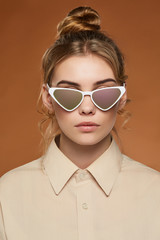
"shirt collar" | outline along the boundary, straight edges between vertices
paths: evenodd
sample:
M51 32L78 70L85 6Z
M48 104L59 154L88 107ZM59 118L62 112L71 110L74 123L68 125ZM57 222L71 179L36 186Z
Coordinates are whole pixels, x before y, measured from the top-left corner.
M121 166L122 155L119 149L114 140L112 140L112 142L108 149L94 162L90 165L87 169L91 174L105 193L108 197L118 176ZM43 163L42 163L45 171L48 176L52 186L56 194L58 195L61 191L65 185L72 176L79 168L60 151L56 144L54 140L53 140L50 145L47 152L46 153L43 158Z
M87 168L88 170L92 175L95 179L99 185L103 190L108 197L113 187L116 180L121 169L122 158L122 154L119 149L116 143L113 138L110 146L109 147L100 157Z
M56 144L54 140L53 140L50 145L48 149L48 150L44 156L43 161L43 166L45 171L48 176L52 186L56 194L58 195L63 188L67 182L71 177L74 173L74 172L78 170L79 168L66 157L59 149Z

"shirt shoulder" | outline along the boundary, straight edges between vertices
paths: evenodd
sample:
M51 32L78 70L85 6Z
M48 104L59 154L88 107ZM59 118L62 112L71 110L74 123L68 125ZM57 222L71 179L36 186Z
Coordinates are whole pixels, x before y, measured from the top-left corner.
M5 191L9 188L14 188L20 185L24 185L22 184L33 180L33 177L34 179L36 175L40 175L43 173L42 169L42 158L39 158L28 163L13 169L4 174L0 179L0 192L5 189Z
M159 172L156 170L144 164L132 159L129 157L123 154L122 153L123 158L122 163L122 168L127 171L127 170L130 171L137 171L143 173L153 174L156 175L160 177L160 172Z
M142 185L143 187L145 186L149 189L158 189L159 194L160 192L160 172L159 172L156 170L152 169L152 168L145 165L132 159L125 155L122 155L123 157L121 168L121 172L124 177L128 177L127 178L130 182L134 182L137 186L141 187Z

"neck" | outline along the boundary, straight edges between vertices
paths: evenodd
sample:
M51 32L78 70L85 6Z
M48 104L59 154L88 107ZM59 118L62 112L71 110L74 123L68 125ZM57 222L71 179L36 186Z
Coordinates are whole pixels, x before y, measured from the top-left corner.
M91 163L92 163L101 155L107 150L111 142L111 136L109 135L105 138L96 144L92 145L80 145L67 138L64 134L61 134L59 143L59 147L60 149L64 154L66 156L76 165L80 168L83 169L87 168Z

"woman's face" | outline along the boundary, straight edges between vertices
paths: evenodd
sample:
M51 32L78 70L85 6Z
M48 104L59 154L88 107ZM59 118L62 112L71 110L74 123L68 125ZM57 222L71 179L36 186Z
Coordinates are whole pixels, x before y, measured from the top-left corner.
M50 105L47 106L54 109L57 121L62 132L62 137L69 140L81 145L92 145L96 144L105 139L109 138L110 133L115 123L117 111L122 108L126 99L126 94L124 94L120 101L113 107L107 111L103 111L99 109L95 106L91 100L90 96L85 96L83 101L79 107L72 112L68 112L62 108L48 95L47 96ZM84 56L72 56L61 62L55 68L52 80L52 87L57 87L70 88L77 89L83 91L91 91L96 89L118 85L115 78L114 74L111 68L104 60L99 57L95 55L90 55ZM43 101L46 101L45 97L47 93L44 91L43 97ZM112 79L116 81L110 81L107 79Z

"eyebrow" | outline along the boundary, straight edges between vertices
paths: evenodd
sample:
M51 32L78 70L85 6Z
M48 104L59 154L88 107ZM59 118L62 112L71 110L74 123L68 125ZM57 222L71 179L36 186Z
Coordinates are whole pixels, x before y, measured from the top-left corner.
M79 87L81 86L77 83L65 80L63 80L59 82L58 81L57 86L61 84L68 84L74 86Z
M112 82L116 83L116 80L111 78L106 79L102 80L96 82L94 85L98 85L108 82Z
M73 86L80 87L80 83L79 85L78 83L65 80L61 80L61 81L57 83L57 86L61 84L68 84ZM111 78L106 79L95 82L97 83L94 83L94 85L98 85L108 82L112 82L116 83L116 80Z

